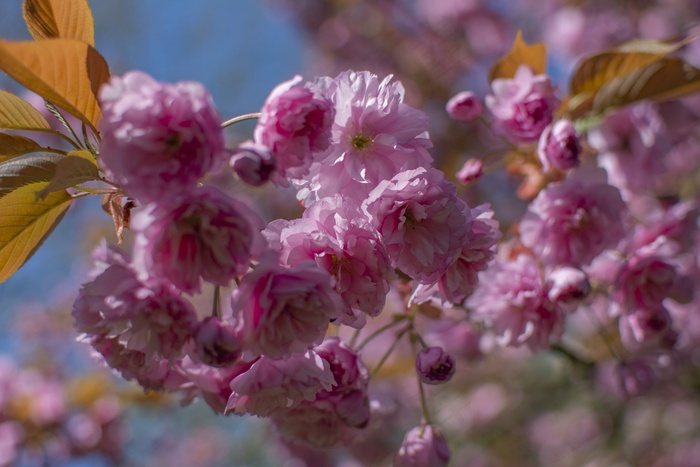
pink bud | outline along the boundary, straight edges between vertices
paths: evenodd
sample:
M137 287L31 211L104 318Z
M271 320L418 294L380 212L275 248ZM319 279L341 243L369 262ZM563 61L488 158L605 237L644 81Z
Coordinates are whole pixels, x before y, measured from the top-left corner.
M276 161L270 149L263 144L259 144L249 140L239 145L229 161L230 166L241 180L246 183L253 186L260 186L267 182L275 171L277 166Z
M582 151L578 134L570 121L566 120L560 120L555 123L546 127L540 137L538 147L538 156L545 170L548 171L552 166L560 170L566 170L574 168L578 166L580 162L579 157Z
M241 347L236 335L233 327L216 316L211 316L200 322L195 335L195 343L197 354L204 364L216 367L227 367L237 361L240 355Z
M456 370L454 357L444 351L439 347L429 347L420 351L416 357L416 369L421 381L427 384L441 384L449 381L452 377Z
M438 427L431 425L425 425L416 427L409 431L406 435L397 454L394 459L394 467L401 467L418 466L435 467L440 467L447 466L451 455L444 435Z
M586 297L591 291L591 286L587 276L584 272L577 268L569 267L562 267L555 270L549 274L548 279L550 286L548 297L552 302L557 303L562 302L564 303L575 302Z
M470 122L480 117L483 111L483 107L480 101L474 93L470 91L465 91L459 93L450 99L446 105L446 109L451 118L457 120L461 120L466 122Z
M467 184L480 178L483 174L483 164L480 159L470 158L464 164L461 169L457 172L456 176L459 181L463 184Z

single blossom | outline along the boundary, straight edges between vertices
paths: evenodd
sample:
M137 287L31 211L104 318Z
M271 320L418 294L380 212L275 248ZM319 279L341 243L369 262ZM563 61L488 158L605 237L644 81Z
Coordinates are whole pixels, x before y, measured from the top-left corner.
M579 157L582 151L579 136L571 122L567 120L560 120L546 127L540 137L538 147L538 157L546 172L552 167L560 170L568 170L579 166L580 162Z
M483 107L480 101L474 92L470 91L463 91L452 97L446 104L446 109L451 118L468 122L470 122L480 117L483 111Z
M288 177L299 178L307 174L309 166L313 159L313 154L327 149L330 145L331 127L335 113L335 109L327 98L313 88L298 86L303 81L299 75L279 85L271 92L262 109L254 134L255 142L268 147L276 158L277 171L273 175L273 182L283 186L289 186Z
M480 159L470 158L465 162L460 170L455 174L459 182L466 185L480 178L483 174L483 163Z
M238 415L246 413L259 416L269 416L278 410L294 407L303 401L313 401L319 391L331 389L334 383L334 378L329 368L328 362L312 351L301 354L293 354L281 359L262 357L255 362L246 372L242 373L231 380L230 385L232 393L224 411L232 411Z
M400 82L391 81L392 75L380 80L377 76L368 72L347 71L332 79L328 77L320 77L310 86L331 100L336 110L329 150L315 158L308 175L293 182L299 191L297 196L307 207L314 201L337 193L354 198L359 204L381 180L390 179L402 170L413 169L431 164L432 158L427 150L432 146L428 136L428 119L426 114L404 103L404 89Z
M406 434L399 450L394 459L394 467L442 467L447 466L451 456L446 440L445 436L441 429L433 425L422 425L412 429Z
M614 247L624 237L626 230L625 223L627 208L618 189L608 184L603 170L586 167L572 172L564 181L549 184L531 203L520 224L521 239L524 245L532 249L546 265L560 265L579 266L588 264L606 249Z
M339 317L342 306L341 299L332 288L332 278L329 273L310 261L291 267L279 265L277 255L271 252L262 257L258 265L241 279L240 286L232 292L231 303L238 334L243 344L244 349L253 354L271 357L281 357L290 353L301 353L321 342L330 323Z
M444 174L436 169L420 168L399 173L390 180L381 181L361 206L383 239L394 266L418 281L427 283L436 282L458 256L467 243L472 220L470 211L467 205L455 195L456 187L444 179Z
M543 281L537 262L531 256L521 255L512 261L498 258L488 269L481 273L479 285L466 302L467 307L472 310L472 315L476 320L483 321L497 335L499 343L504 345L519 346L525 344L534 349L548 348L552 340L559 338L563 331L564 311L559 305L549 300L547 286Z
M253 141L245 141L239 145L233 153L229 161L229 165L236 174L243 182L256 187L264 184L273 177L277 167L277 162L271 151L268 147Z
M503 133L515 143L531 143L537 141L544 130L552 122L554 109L559 105L559 101L554 94L554 89L548 76L542 74L536 75L527 65L520 65L512 79L499 78L490 83L494 94L486 95L485 103L493 115L495 129Z
M250 258L259 251L264 242L260 233L262 222L257 214L242 202L231 197L214 187L206 186L183 191L179 196L171 198L169 204L154 203L146 206L133 217L132 228L137 234L134 250L134 261L143 279L152 281L167 280L183 291L192 293L200 291L202 280L225 286L235 277L248 270Z
M583 299L588 296L592 289L587 276L582 270L570 267L560 267L550 272L547 276L547 280L550 284L548 298L555 303L574 303Z
M424 383L433 385L445 383L450 380L456 371L455 360L453 356L447 353L441 347L428 347L423 349L417 354L415 362L416 370L420 380Z
M103 116L100 122L101 141L99 159L109 178L121 186L127 193L145 203L162 199L185 188L192 187L204 175L217 169L227 156L220 117L207 90L201 83L185 81L174 84L161 83L144 73L137 71L132 71L120 77L114 77L100 89L98 96Z

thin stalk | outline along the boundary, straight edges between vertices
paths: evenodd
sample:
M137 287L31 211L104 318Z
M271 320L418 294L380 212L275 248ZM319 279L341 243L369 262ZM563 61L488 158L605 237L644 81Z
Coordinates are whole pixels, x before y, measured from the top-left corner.
M219 318L221 318L222 314L221 315L220 293L220 286L215 284L214 289L214 293L212 311L212 316Z
M255 119L259 118L261 115L260 111L255 113L251 113L238 116L230 119L222 123L220 127L224 128L243 121Z
M356 349L356 351L359 351L373 339L385 331L408 318L407 316L402 316L397 318L393 321L383 326L371 334L366 338L362 342Z
M375 377L376 375L391 355L403 336L413 327L409 325L400 332L396 337L394 342L383 356L377 365L372 371L370 377L371 378Z

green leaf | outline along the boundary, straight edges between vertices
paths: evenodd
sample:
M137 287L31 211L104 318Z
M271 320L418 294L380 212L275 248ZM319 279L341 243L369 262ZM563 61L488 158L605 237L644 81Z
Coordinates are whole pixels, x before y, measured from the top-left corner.
M78 39L94 47L94 23L92 14L87 0L25 0L23 6L23 15L30 33L37 40L56 38Z
M44 187L47 183L34 183L17 189L0 199L0 282L4 282L25 263L34 253L62 219L72 200L71 196L64 191L52 193L42 200L36 199L36 193Z
M66 189L82 183L99 179L99 170L91 153L84 151L75 151L60 159L55 166L55 172L49 184L36 194L41 198L45 198L47 194L52 192Z
M6 73L28 89L35 92L45 99L68 112L85 123L97 134L98 121L101 117L101 111L96 97L100 86L109 79L109 68L103 57L91 46L84 42L73 39L48 39L39 41L12 42L0 39L0 68Z
M537 43L530 45L525 43L522 38L522 32L518 31L512 47L508 54L503 57L493 65L489 72L488 78L490 82L499 78L513 78L520 65L525 65L531 68L535 74L541 74L545 73L546 67L546 48L543 43Z
M50 131L51 127L42 114L33 106L28 102L17 96L8 92L0 90L0 129L23 130L33 130Z
M66 156L56 154L32 154L13 158L1 163L0 164L0 199L8 195L12 192L21 187L39 182L50 182L54 177L56 170L57 163Z
M0 133L0 163L12 158L40 150L41 146L36 142L28 138L18 135L4 133Z

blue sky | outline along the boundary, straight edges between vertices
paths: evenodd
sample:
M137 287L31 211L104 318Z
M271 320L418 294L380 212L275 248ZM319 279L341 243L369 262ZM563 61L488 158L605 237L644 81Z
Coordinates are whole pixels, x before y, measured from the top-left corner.
M96 46L109 62L113 74L120 74L132 69L140 69L163 81L196 80L207 86L224 118L258 110L267 95L274 86L304 70L304 41L289 20L257 0L207 0L202 2L145 0L93 1L92 5L95 22ZM84 268L86 260L80 255L84 249L81 243L82 230L88 221L96 216L103 222L106 218L99 209L99 200L95 198L80 203L69 212L54 234L28 263L10 279L0 285L0 324L22 300L47 300L51 295L51 290L65 278ZM20 0L2 2L0 9L0 37L13 40L25 40L30 38L22 19ZM0 88L16 92L20 90L7 76L0 74Z

